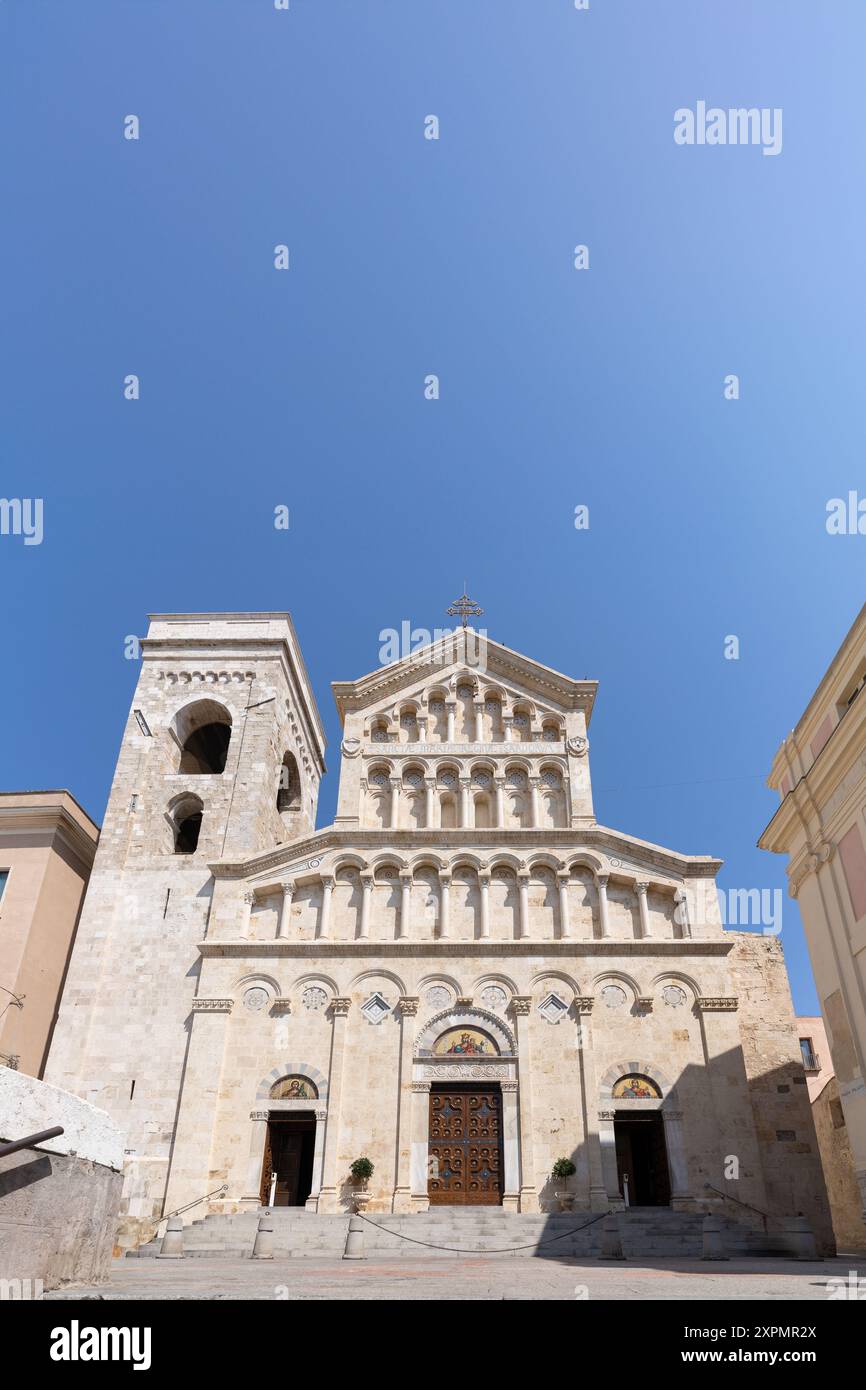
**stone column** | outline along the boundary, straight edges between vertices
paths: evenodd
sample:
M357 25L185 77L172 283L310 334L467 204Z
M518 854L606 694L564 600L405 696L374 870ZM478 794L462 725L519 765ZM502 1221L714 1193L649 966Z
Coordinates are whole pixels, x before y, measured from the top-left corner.
M614 1123L615 1110L598 1110L598 1134L601 1152L603 1179L607 1195L608 1205L611 1209L624 1210L624 1199L620 1191L616 1156Z
M318 939L325 939L329 938L331 901L334 884L334 878L329 876L322 876L321 880L323 887L322 899L319 920Z
M504 796L504 790L505 780L503 776L494 777L495 791L495 824L496 828L503 828L505 821Z
M411 1089L415 1030L415 1020L420 1002L418 997L402 996L397 1000L397 1011L401 1018L400 1068L398 1094L397 1143L397 1161L392 1206L392 1212L407 1212L412 1210L411 1154L412 1146L412 1093Z
M425 828L436 828L435 804L436 804L435 794L436 782L435 777L425 777Z
M565 939L571 936L569 913L568 886L570 881L570 875L568 871L559 871L557 875L559 891L560 923L560 936Z
M446 700L447 723L446 742L453 745L455 739L455 724L456 700Z
M412 1210L425 1211L429 1208L428 1181L429 1107L430 1081L414 1081L410 1082L411 1102L411 1140L410 1183L411 1187L410 1204Z
M518 1099L518 1082L514 1080L503 1080L500 1084L502 1097L503 1153L504 1163L502 1208L515 1212L519 1211L520 1195L520 1157Z
M605 939L610 938L610 930L607 891L607 886L610 876L606 874L599 874L595 876L598 896L600 932L600 938Z
M671 1207L679 1210L692 1208L693 1204L682 1126L683 1111L669 1109L664 1104L661 1111L663 1122L671 1182Z
M540 818L539 791L540 778L533 776L529 778L530 784L531 808L531 828L537 828L540 826Z
M513 741L513 716L502 715L502 721L504 737L504 742L509 743Z
M478 875L480 894L480 936L483 940L489 938L490 932L489 901L490 872L481 870Z
M261 1184L269 1111L264 1109L250 1111L250 1140L248 1161L244 1192L241 1199L245 1204L258 1206L261 1201Z
M474 703L474 741L479 743L483 741L483 719L484 705L483 700L476 700Z
M678 890L674 896L676 906L675 919L680 926L681 936L682 939L687 939L691 937L691 931L688 913L688 899L685 890Z
M337 1187L337 1170L346 1027L351 1001L349 997L334 997L331 1002L332 1024L331 1051L328 1084L328 1114L325 1133L322 1167L322 1183L317 1208L318 1212L340 1212Z
M608 1211L608 1192L606 1188L598 1123L597 1077L592 1039L592 1012L594 1001L592 997L580 997L575 1000L578 1034L578 1059L581 1082L581 1103L585 1140L588 1156L590 1210L599 1211Z
M645 939L651 935L650 930L649 917L647 903L647 896L648 884L645 882L636 882L634 886L638 899L640 930L640 938Z
M461 828L470 828L472 824L472 819L470 815L470 781L469 777L460 777L460 811L459 822Z
M250 939L252 933L251 920L252 912L255 901L255 893L252 891L246 891L243 895L243 908L241 916L240 929L240 937L243 939Z
M699 1018L706 1076L702 1091L703 1106L715 1129L715 1146L708 1135L702 1142L702 1158L709 1171L707 1180L716 1188L763 1211L768 1210L762 1156L758 1147L756 1128L761 1119L738 1128L733 1144L729 1120L732 1115L752 1117L752 1102L743 1060L736 996L698 997L695 1008ZM734 1154L739 1158L740 1179L729 1184L724 1177L727 1156ZM677 1105L679 1097L671 1096L671 1104ZM717 1195L710 1193L708 1197L718 1201Z
M305 1204L307 1210L315 1212L318 1208L319 1197L321 1192L327 1110L321 1107L315 1111L316 1121L311 1189L310 1193Z
M220 1091L220 1083L227 1042L229 1018L234 1003L230 998L195 997L192 1001L192 1017L175 1140L171 1156L164 1210L171 1211L199 1198L219 1185L209 1176L209 1161ZM238 1196L236 1188L227 1195L231 1198ZM245 1181L246 1174L241 1174L234 1181Z
M530 874L528 870L522 869L517 872L519 902L518 935L519 939L526 939L529 935L529 912L528 891Z
M400 915L397 935L398 939L404 940L410 937L411 931L411 902L412 872L408 870L400 870L401 892Z
M517 1038L518 1062L520 1087L519 1096L520 1162L521 1172L519 1207L521 1212L536 1212L539 1208L535 1181L533 1139L532 1106L532 1069L529 1030L529 1017L531 1009L531 997L514 995L511 1002Z
M293 882L282 883L282 896L279 913L277 932L277 938L285 938L288 934L288 929L295 886Z
M393 831L399 829L400 802L401 780L398 776L390 778L391 788L390 827Z
M449 934L449 903L451 876L449 872L439 871L440 897L439 930L439 939L446 939Z
M362 889L362 898L360 922L358 935L359 939L366 940L369 936L371 898L373 889L373 874L369 871L365 871L360 874Z
M428 719L426 715L419 714L417 718L418 740L421 743L426 743L428 739Z

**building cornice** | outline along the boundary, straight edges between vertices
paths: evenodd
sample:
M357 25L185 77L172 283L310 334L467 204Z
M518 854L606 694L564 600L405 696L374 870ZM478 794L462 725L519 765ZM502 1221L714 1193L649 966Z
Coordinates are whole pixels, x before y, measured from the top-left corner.
M277 872L295 874L318 868L322 858L329 852L360 850L410 855L426 850L445 855L473 850L487 856L497 851L510 851L529 855L547 852L571 854L584 850L605 853L611 871L627 874L656 868L670 880L679 882L688 878L714 878L724 861L708 857L681 855L598 825L574 828L507 829L401 830L326 827L298 841L245 859L216 861L208 865L215 879L246 880Z
M515 940L439 940L419 941L325 940L293 941L280 938L265 940L235 939L208 939L199 943L197 948L202 957L220 957L377 958L393 960L403 957L523 957L530 955L577 960L584 958L660 957L692 959L699 956L724 957L731 951L736 942L724 938L669 940L656 938L625 940L604 939L534 940L530 938Z
M455 634L417 650L399 661L377 668L356 680L332 682L332 689L341 720L347 712L365 709L435 675L443 677L454 668L460 668L463 663L459 654L451 655L450 650L462 640L459 628ZM485 659L484 667L469 666L483 679L495 684L497 678L514 681L525 689L566 709L583 709L589 725L598 682L590 680L576 680L510 649L471 628L466 630L476 645L483 644Z
M29 836L36 832L57 841L80 862L85 872L89 872L95 856L99 835L98 828L94 826L94 834L90 834L62 803L41 805L37 803L9 806L0 802L0 844L13 849L17 839Z

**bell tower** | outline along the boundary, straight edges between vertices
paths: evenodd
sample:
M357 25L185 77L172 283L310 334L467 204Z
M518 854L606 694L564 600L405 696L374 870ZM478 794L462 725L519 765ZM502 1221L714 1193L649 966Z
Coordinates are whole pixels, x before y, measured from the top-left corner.
M150 1220L163 1192L183 1067L186 1030L200 963L198 946L207 935L214 881L209 866L218 859L241 859L297 838L314 829L320 780L324 770L324 734L290 616L286 613L154 614L141 645L141 670L127 721L45 1076L107 1110L138 1146L130 1152L124 1203L128 1216Z

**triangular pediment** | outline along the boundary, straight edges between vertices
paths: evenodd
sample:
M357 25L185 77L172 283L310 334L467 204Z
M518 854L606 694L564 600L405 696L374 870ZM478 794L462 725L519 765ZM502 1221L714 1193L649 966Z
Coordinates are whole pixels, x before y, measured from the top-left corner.
M464 673L479 677L484 686L497 686L521 696L530 696L551 709L566 710L582 709L589 724L597 685L595 680L576 680L502 645L483 633L467 627L411 651L400 659L383 665L354 681L332 683L335 701L342 721L348 711L369 711L396 698L407 697L435 681L444 685Z

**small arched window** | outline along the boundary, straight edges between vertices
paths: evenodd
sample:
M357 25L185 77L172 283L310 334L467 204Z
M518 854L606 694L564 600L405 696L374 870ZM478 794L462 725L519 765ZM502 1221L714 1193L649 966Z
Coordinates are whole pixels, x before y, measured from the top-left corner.
M194 855L198 846L203 814L203 804L197 796L186 795L179 798L171 808L169 817L172 828L174 844L174 854Z
M301 784L296 760L291 752L286 752L280 770L276 804L277 810L281 813L299 809L301 804Z

